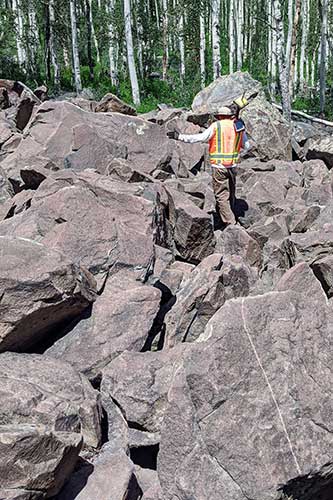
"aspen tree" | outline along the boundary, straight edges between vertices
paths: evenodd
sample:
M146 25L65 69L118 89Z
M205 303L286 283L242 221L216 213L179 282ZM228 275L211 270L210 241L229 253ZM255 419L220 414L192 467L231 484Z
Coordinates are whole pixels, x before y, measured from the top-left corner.
M328 8L328 0L321 0L321 30L320 53L320 113L324 114L325 107L326 77L327 50L327 40Z
M163 27L163 55L162 70L163 80L166 80L169 61L168 35L168 0L162 0L162 5L163 13L162 11Z
M22 68L25 64L26 60L26 53L23 42L23 23L20 0L12 0L12 8L15 18L16 35L17 55L17 59L18 63Z
M79 50L78 46L77 27L76 11L76 7L75 0L70 0L70 10L71 26L72 48L73 62L74 78L77 95L82 91L81 77L80 70Z
M205 58L206 44L205 21L205 11L203 3L201 6L200 15L200 68L201 86L202 90L205 86L206 82L206 71Z
M184 17L183 12L181 12L179 20L179 41L180 61L180 77L182 82L183 82L185 75L185 53L184 32Z
M213 63L213 73L214 79L218 78L221 74L221 67L220 44L220 28L219 24L220 20L220 0L211 0L212 20L212 41Z
M244 16L243 18L244 10L244 0L238 0L237 5L237 20L236 24L237 42L237 70L241 70L242 66L243 50L243 30Z
M91 28L91 32L95 48L96 54L96 60L97 64L100 64L101 60L100 59L100 54L98 42L96 34L93 20L92 1L93 0L88 0L89 6L89 20Z
M234 22L234 11L235 13L234 5L234 1L236 0L230 0L229 13L229 73L233 73L234 69L235 55L235 41Z
M134 54L133 41L131 21L131 5L130 0L124 0L124 9L125 29L126 43L127 55L127 59L132 91L132 95L134 104L138 106L140 105L140 95L136 67Z
M295 0L295 13L293 25L291 42L290 55L290 63L289 61L290 69L290 79L289 77L290 84L290 88L291 100L293 93L293 87L295 76L295 74L297 78L297 72L295 71L296 63L297 36L301 9L301 0Z
M308 18L309 12L309 0L303 0L302 5L302 33L301 46L299 71L300 87L301 91L304 91L305 81L305 56L307 47L308 39L308 34L309 22Z
M56 89L60 89L60 69L57 56L55 40L55 17L54 0L49 0L49 4L48 6L49 10L50 30L50 37L49 42L50 52L53 70L54 85Z
M115 34L114 21L115 0L108 0L108 4L109 22L108 26L109 40L109 63L111 83L113 86L117 88L119 84L117 65L117 43Z
M281 0L273 0L273 9L276 28L277 38L277 59L279 76L282 104L283 114L287 121L291 123L291 108L289 86L289 70L286 59L286 54L284 44L284 30L282 13L281 4Z

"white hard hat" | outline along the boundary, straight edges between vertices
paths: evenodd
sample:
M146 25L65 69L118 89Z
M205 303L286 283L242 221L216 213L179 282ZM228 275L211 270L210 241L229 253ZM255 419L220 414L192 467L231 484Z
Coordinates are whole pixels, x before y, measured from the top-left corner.
M216 109L218 110L215 113L214 111L214 115L220 115L231 116L233 114L230 108L226 106L222 106Z

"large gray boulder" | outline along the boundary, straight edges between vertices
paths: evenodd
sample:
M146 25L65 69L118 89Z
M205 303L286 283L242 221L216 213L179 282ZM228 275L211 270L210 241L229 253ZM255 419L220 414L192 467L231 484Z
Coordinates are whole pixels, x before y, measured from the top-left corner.
M108 93L102 98L100 102L96 105L95 112L115 112L123 114L128 115L136 116L136 109L131 106L127 104L112 93Z
M0 498L4 500L37 500L52 497L58 493L66 480L73 471L82 447L98 448L101 441L101 406L98 393L92 388L87 379L75 371L69 364L43 356L11 353L0 354L1 388L2 403L0 413Z
M210 114L215 112L219 107L231 104L235 98L240 97L244 92L247 97L256 91L260 94L242 111L241 116L245 123L252 145L252 149L251 153L255 156L264 160L275 159L280 159L284 160L291 159L291 130L279 111L268 102L266 98L261 84L252 78L248 73L237 72L229 75L222 76L217 79L205 89L199 92L193 102L192 107L194 114Z
M0 420L2 425L43 425L53 432L71 432L83 435L84 444L91 447L97 448L101 440L101 408L99 394L92 387L86 378L74 370L68 363L45 356L11 353L0 354L0 362L2 382L2 404L0 410Z
M18 179L20 170L42 159L53 164L57 169L72 168L78 171L88 168L92 168L104 172L108 164L116 158L125 158L144 174L151 174L156 170L167 169L171 172L178 171L181 166L181 161L175 141L168 140L164 128L135 116L129 116L118 113L96 113L85 111L68 102L47 101L41 105L29 124L22 140L13 154L8 156L3 160L2 165L10 178Z
M168 187L166 190L168 195L168 203L169 219L172 230L172 234L175 245L175 250L182 259L192 262L198 263L213 252L215 243L212 220L210 216L196 205L188 196Z
M149 199L144 198L144 188L112 180L90 171L78 175L67 171L49 178L41 184L32 201L30 209L0 224L0 235L13 235L34 240L48 247L59 251L76 263L84 265L97 278L98 290L102 287L109 272L123 267L135 269L137 278L144 281L152 270L154 262L154 241L158 240L159 232L164 227L156 227L155 223L161 210L159 203L159 195L157 191L148 192Z
M1 300L0 323L0 352L7 350L23 351L41 341L46 340L59 325L76 317L94 301L96 296L96 285L92 275L83 268L76 265L62 253L47 247L40 243L25 238L5 236L0 236L0 286Z
M160 291L156 288L143 284L136 280L134 274L124 271L120 272L109 278L102 293L96 301L89 316L81 320L71 331L52 346L47 352L51 356L70 362L76 369L84 373L90 378L98 377L103 367L113 359L126 350L133 351L140 351L144 346L160 306Z
M156 352L145 352L141 353L125 352L104 368L101 387L101 391L103 402L114 400L121 409L126 420L135 428L141 428L146 432L159 433L168 401L167 395L175 373L184 353L188 346L178 345L173 349ZM114 410L111 405L111 419Z
M330 463L333 442L330 417L331 412L332 356L332 333L331 310L321 286L307 265L301 263L301 267L293 268L279 285L277 291L255 296L230 300L213 316L199 342L191 345L174 375L168 394L168 403L162 424L158 471L165 500L176 498L180 500L191 498L234 500L274 500L278 495L278 489L288 484L290 496L294 494L299 481L307 490L310 499L314 480L308 482L309 473L323 481L326 473L325 464ZM332 488L333 479L331 475L327 480Z
M169 349L179 342L193 342L202 334L208 321L223 304L232 297L248 295L251 287L255 280L249 267L237 255L227 258L218 253L208 256L195 268L184 282L175 297L176 301L174 305L165 317L165 344Z
M110 450L107 444L95 459L82 465L72 476L61 492L55 500L138 500L141 498L141 493L134 472L135 472L134 465L124 451L119 451Z
M82 443L80 434L69 432L51 432L42 425L26 425L0 425L0 499L5 500L38 500L52 497L60 491L66 479L74 469Z

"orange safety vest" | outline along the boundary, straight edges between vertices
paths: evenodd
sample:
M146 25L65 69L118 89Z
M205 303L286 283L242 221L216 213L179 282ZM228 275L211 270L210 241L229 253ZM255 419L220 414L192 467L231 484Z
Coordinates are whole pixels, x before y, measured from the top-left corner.
M234 120L224 119L226 120L221 120L215 123L215 132L209 142L209 146L210 163L214 165L222 165L226 167L230 167L234 164L239 162L239 155L242 145L243 131L236 132L234 125Z

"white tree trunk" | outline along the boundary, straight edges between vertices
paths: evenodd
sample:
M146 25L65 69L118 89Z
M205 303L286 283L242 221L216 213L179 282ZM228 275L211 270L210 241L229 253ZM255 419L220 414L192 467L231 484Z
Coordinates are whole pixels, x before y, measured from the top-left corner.
M131 7L130 0L124 0L124 9L125 27L126 43L127 53L127 57L129 72L131 82L132 92L133 101L136 106L140 106L140 95L136 67L134 54L133 43L132 31L131 20Z
M204 11L201 11L200 16L200 63L201 85L201 89L205 88L206 82L206 76L205 59L206 43L205 22L205 15Z
M26 60L26 54L23 41L23 22L21 10L20 0L12 0L12 8L15 18L15 24L17 35L16 34L17 55L17 59L19 66L24 67Z
M290 57L288 63L289 63L288 68L289 73L290 89L291 101L293 97L294 84L297 82L297 36L299 24L301 9L301 0L295 0L295 12L293 24L291 44L290 53ZM296 80L294 79L296 75Z
M183 81L185 76L185 54L184 33L184 19L183 12L180 16L179 21L179 41L180 61L180 75L181 81Z
M101 61L100 57L100 53L98 43L94 26L92 8L92 0L88 0L89 2L89 16L91 27L91 32L95 48L96 54L96 60L99 65Z
M237 70L241 70L242 66L243 52L243 35L244 13L244 5L243 0L238 0L236 31L237 33Z
M118 87L119 83L117 64L117 44L115 31L114 24L114 18L115 0L109 0L108 7L110 18L108 29L109 29L109 62L111 83L114 87Z
M235 55L235 34L234 29L235 21L234 16L235 12L234 5L234 0L230 0L229 15L229 73L233 73L234 71Z
M212 38L213 60L213 74L215 80L221 75L221 67L220 44L220 28L219 24L220 12L220 0L211 0L212 14Z
M57 90L60 86L60 67L59 67L57 55L55 43L55 33L54 29L55 23L55 17L54 0L49 0L49 7L50 29L50 41L49 39L50 47L50 52L53 69L54 75L54 85Z
M76 91L79 94L82 90L80 67L79 52L78 47L77 30L76 13L76 9L75 0L70 0L70 8L71 26L72 46L73 62L74 76Z
M291 108L289 86L289 70L287 64L284 45L284 30L282 13L281 4L281 0L273 0L274 16L276 25L277 39L277 57L279 76L280 85L282 102L283 114L286 119L290 124L291 121Z
M286 61L288 68L289 66L290 57L292 40L293 22L293 8L294 0L288 0L288 31L286 49Z
M327 41L328 9L328 0L322 0L321 5L322 5L321 20L321 31L320 54L320 111L323 115L325 108L326 75L327 53Z
M160 26L159 9L158 1L159 0L155 0L155 13L156 17L157 29L159 32Z
M163 16L163 68L162 70L163 80L166 80L169 61L168 37L168 5L167 0L162 0Z
M302 7L302 35L301 46L299 74L300 84L300 90L304 92L305 82L305 62L307 47L309 22L308 18L309 12L309 0L303 0Z

